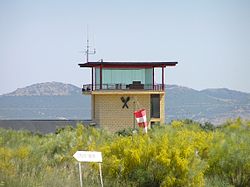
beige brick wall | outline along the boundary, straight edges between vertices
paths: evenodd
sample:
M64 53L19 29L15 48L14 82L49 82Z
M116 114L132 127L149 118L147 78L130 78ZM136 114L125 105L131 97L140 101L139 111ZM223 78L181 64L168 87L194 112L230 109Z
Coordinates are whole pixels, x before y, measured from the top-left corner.
M101 127L110 131L114 132L129 127L133 128L134 121L134 117L133 113L134 111L142 108L146 109L147 114L147 121L150 122L150 93L146 94L145 95L145 91L143 94L135 94L131 93L119 94L114 93L114 94L110 93L104 94L96 94L92 95L92 119ZM164 93L161 93L160 100L161 109L160 110L161 119L154 119L164 123ZM128 104L127 102L129 108L122 108L123 104L121 97L125 98L130 97ZM138 123L135 122L136 128Z

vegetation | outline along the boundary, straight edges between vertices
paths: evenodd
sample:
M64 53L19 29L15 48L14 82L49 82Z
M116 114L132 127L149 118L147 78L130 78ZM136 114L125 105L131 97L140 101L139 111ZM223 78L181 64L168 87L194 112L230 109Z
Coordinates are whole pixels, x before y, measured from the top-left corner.
M78 150L90 150L101 151L103 155L103 163L102 163L104 186L156 186L233 186L250 186L250 122L237 119L216 128L209 123L202 125L190 120L178 121L174 121L169 125L160 126L150 130L147 134L143 134L140 130L135 133L130 129L124 130L115 134L111 134L103 130L90 127L86 128L83 124L78 124L77 128L67 127L62 129L58 129L56 133L44 135L23 131L17 131L0 129L0 186L21 186L25 187L42 186L79 186L78 162L71 156ZM98 165L95 163L83 163L83 180L84 186L100 186L98 170Z

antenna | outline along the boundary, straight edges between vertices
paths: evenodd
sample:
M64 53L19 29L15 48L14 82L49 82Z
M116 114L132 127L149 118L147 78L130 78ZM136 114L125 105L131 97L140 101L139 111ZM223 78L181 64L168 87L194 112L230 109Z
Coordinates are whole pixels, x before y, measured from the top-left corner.
M89 60L89 54L96 54L96 51L95 47L92 51L90 48L89 41L88 26L87 24L87 43L86 50L84 51L86 55L86 61L88 64Z

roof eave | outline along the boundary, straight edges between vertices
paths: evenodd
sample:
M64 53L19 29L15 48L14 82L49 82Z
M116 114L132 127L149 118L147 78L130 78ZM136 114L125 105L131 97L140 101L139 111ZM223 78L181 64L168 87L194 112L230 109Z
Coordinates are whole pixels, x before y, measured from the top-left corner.
M151 67L162 67L171 66L175 66L179 63L177 62L143 62L145 63L141 62L89 62L87 63L81 64L77 64L81 67L98 67L100 66L105 67L109 67L116 68L114 67L121 68L119 67L127 68L131 68L136 67L140 68L146 67L150 68Z

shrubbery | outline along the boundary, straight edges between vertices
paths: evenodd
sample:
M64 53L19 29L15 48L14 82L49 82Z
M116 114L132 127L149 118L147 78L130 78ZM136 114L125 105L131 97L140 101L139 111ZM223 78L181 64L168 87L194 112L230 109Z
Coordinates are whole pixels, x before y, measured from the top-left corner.
M129 130L125 130L115 134L111 134L103 130L90 127L88 128L80 124L74 129L71 127L60 129L54 134L41 135L23 131L16 131L0 129L0 186L79 186L79 175L76 160L71 156L78 150L90 150L101 151L103 154L103 168L104 186L198 186L250 186L250 122L239 120L228 122L223 126L216 128L210 124L201 125L190 120L178 121L173 121L170 125L160 126L150 130L148 134L144 134L139 130L136 134ZM83 178L84 186L98 186L99 182L98 167L96 163L83 164Z
M250 186L250 122L243 123L240 119L236 120L236 121L228 123L225 127L218 129L217 133L214 134L213 142L213 146L209 149L208 162L210 167L208 171L207 170L208 175L217 176L227 181L231 184L238 187L246 186Z

